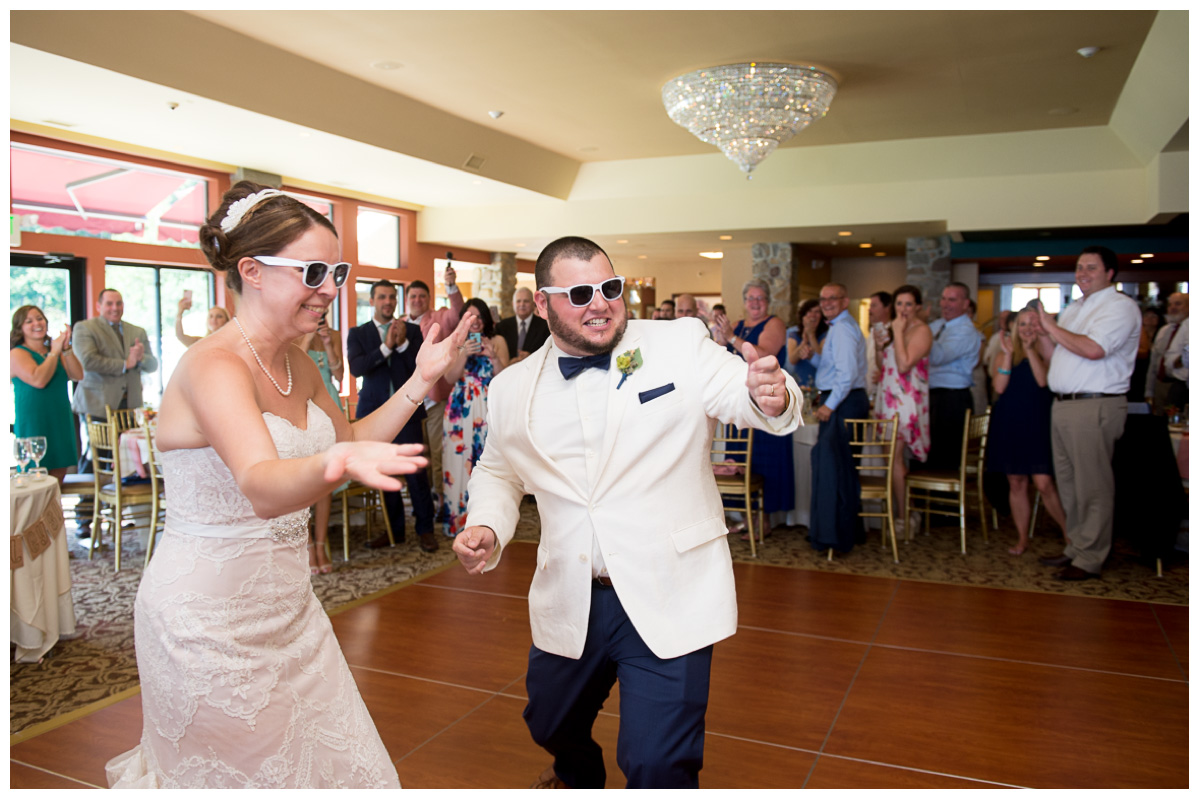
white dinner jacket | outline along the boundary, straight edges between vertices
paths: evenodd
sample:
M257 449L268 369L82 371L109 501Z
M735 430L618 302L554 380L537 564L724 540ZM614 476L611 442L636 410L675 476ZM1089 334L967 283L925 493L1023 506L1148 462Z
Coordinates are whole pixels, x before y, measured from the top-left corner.
M607 418L595 484L591 490L574 482L532 441L530 411L539 371L558 368L546 358L553 348L547 346L499 374L489 386L486 446L469 482L468 526L487 526L497 534L498 547L484 570L494 569L515 532L522 495L534 494L541 518L541 536L529 598L533 642L542 651L578 659L584 648L590 606L593 535L598 539L612 583L633 625L654 654L666 659L689 653L734 634L737 622L736 597L723 508L712 472L710 449L716 419L783 434L800 425L800 392L791 376L784 377L790 397L788 408L778 419L765 417L748 397L746 363L711 340L703 323L691 318L672 321L630 321L609 369ZM617 355L640 348L643 364L618 388L622 375L615 365Z

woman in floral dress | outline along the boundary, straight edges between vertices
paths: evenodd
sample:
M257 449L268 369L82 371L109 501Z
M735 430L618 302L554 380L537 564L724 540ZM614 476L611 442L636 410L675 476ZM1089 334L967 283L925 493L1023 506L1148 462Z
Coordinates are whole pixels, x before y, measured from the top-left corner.
M482 300L473 298L465 303L464 310L474 307L478 313L470 325L471 336L444 377L453 387L445 406L443 432L443 488L442 513L445 535L455 537L465 526L467 503L467 485L474 466L482 453L486 438L487 389L493 377L508 365L509 355L504 337L496 334L490 311Z
M879 395L875 416L886 419L898 414L899 419L893 468L893 496L899 501L904 495L907 470L906 455L923 463L929 454L930 430L928 387L928 357L932 344L931 328L918 315L922 300L920 290L915 286L903 285L894 292L891 310L892 322L883 346L875 349L881 372ZM897 534L905 529L905 520L896 523ZM915 527L916 520L907 520L908 525Z

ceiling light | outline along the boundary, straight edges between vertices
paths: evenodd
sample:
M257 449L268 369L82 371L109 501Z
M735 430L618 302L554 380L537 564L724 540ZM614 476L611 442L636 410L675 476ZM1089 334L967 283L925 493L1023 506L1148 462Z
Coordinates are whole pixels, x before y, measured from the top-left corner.
M886 252L880 251L879 251L874 254L878 257L885 256L886 256Z
M646 259L647 257L647 256L643 254L636 257L639 259Z
M1143 259L1137 258L1139 259L1131 259L1130 263L1135 264L1139 264L1144 263Z
M370 64L374 68L386 71L394 70L402 68L404 65L400 62L389 60L382 60Z
M1144 259L1149 258L1153 258L1155 254L1151 253L1144 253L1139 256Z
M750 178L755 167L778 147L827 112L839 85L832 76L814 67L794 64L749 62L705 68L674 77L664 85L661 93L664 106L671 119L705 142L716 146Z
M698 254L702 257L710 259L723 259L723 252L719 251L714 251L712 252L701 252Z
M503 116L505 112L501 110L488 111L488 115L494 120L496 120Z
M719 235L719 240L724 241L728 241L733 239L733 235L721 235L720 237Z
M839 231L837 235L841 237L847 237L852 235L852 231Z
M862 243L858 246L863 249L868 249L872 247L872 243Z
M1092 57L1098 53L1101 48L1094 46L1086 46L1076 50L1077 54L1086 59Z
M617 244L628 244L629 240L625 239L619 239L618 241L617 239Z
M514 246L518 248L523 248L527 246L527 244L525 243L518 243Z
M1049 256L1039 256L1034 260L1039 261L1047 261L1051 260Z

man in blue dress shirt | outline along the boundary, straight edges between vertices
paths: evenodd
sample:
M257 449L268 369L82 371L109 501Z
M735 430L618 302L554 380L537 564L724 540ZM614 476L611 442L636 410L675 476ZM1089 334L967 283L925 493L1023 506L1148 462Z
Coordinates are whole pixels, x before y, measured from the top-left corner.
M817 367L815 380L820 404L814 414L820 422L818 439L811 456L813 486L810 513L809 537L814 549L847 552L864 536L859 513L861 509L860 486L850 446L850 435L844 420L868 417L869 404L866 392L866 352L865 341L859 326L847 311L849 301L846 288L837 282L823 286L819 295L822 313L830 325L821 353L813 355L811 360Z
M942 318L929 323L934 339L929 356L930 416L931 442L926 467L930 469L958 469L960 463L964 419L967 411L973 408L971 389L973 385L972 372L980 357L982 338L967 313L970 305L969 289L964 283L952 282L944 288L941 299Z

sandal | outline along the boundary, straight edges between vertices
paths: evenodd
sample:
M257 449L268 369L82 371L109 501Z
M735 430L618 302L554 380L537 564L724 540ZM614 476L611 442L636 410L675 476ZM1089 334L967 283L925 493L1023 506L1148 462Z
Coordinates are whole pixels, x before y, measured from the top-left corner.
M315 562L317 561L316 548L315 544L310 541L308 545L310 575L315 575L319 574L319 567Z

